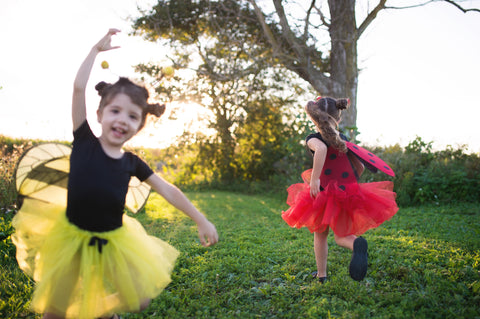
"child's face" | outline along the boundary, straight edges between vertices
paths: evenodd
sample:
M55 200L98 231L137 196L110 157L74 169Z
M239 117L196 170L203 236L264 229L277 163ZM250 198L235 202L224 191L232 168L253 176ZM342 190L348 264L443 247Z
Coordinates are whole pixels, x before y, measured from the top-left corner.
M142 119L142 111L141 107L133 103L128 95L121 93L116 95L113 99L100 110L97 111L98 120L102 127L102 139L112 146L122 147L124 143L130 139L138 132Z

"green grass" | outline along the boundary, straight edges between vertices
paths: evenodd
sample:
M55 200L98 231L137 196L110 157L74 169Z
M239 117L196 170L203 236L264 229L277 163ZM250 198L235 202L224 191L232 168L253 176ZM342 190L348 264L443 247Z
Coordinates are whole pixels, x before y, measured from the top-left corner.
M194 223L175 210L157 195L152 195L144 213L140 213L137 217L149 232L167 241L182 252L172 275L173 281L161 295L153 301L147 310L140 314L126 314L125 318L480 318L480 210L477 204L464 204L453 206L402 208L392 220L364 235L369 242L369 268L366 279L357 283L348 276L349 252L335 244L331 234L328 267L329 281L323 285L311 280L309 274L315 270L313 250L313 237L308 231L289 228L281 218L281 211L287 208L284 199L243 195L225 192L187 193L188 197L200 208L217 227L221 241L212 248L200 247ZM0 225L3 233L1 251L2 257L0 318L35 317L27 311L33 283L18 270L14 259L14 250L8 237L11 230L8 224L10 217L6 216Z

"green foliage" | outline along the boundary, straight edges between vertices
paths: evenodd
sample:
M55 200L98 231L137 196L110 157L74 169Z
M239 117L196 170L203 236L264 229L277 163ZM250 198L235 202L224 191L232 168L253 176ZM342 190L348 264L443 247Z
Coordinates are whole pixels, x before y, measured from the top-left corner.
M284 118L283 104L281 100L277 100L277 104L272 101L260 101L248 105L249 110L248 115L243 124L236 132L237 142L237 147L235 153L234 164L236 167L236 178L248 181L267 181L276 171L277 163L288 155L288 148L284 145L289 142L289 136L296 135L289 125L283 124Z
M17 162L24 151L33 144L31 141L17 139L13 139L2 136L0 136L0 214L15 207L16 197L17 196L16 191L14 174Z
M291 184L301 182L300 173L306 169L311 168L312 158L303 143L304 138L312 129L306 119L298 114L287 128L283 128L281 135L267 134L269 126L261 121L254 121L253 128L257 125L266 125L267 129L261 130L257 128L249 129L249 134L239 135L239 144L234 155L235 179L225 183L219 179L214 165L206 150L202 152L196 144L180 144L178 148L165 150L163 159L169 163L163 171L167 179L183 188L192 190L219 189L237 191L244 193L265 193L286 195L286 188ZM365 147L383 159L392 167L396 174L394 179L382 173L371 173L367 169L361 178L360 182L370 182L384 180L393 180L397 195L397 203L401 206L411 206L421 204L434 204L438 205L447 203L478 202L480 191L480 159L478 154L468 154L465 147L455 149L450 146L443 150L433 151L432 143L427 143L418 137L404 148L397 145L382 147ZM175 160L165 160L173 156Z
M135 215L150 233L170 243L181 252L172 276L172 282L159 297L155 298L145 312L138 314L125 314L125 318L385 318L476 318L480 316L480 282L478 275L480 268L480 211L477 204L422 206L401 209L392 219L376 229L367 232L364 236L369 241L369 269L365 281L355 282L348 276L348 266L351 256L350 252L336 245L333 236L329 236L328 282L322 285L312 280L309 274L316 269L313 252L313 236L308 231L289 228L281 219L281 211L287 208L283 198L210 191L203 193L186 193L192 201L217 226L221 240L216 246L205 248L199 245L196 228L193 222L170 206L159 195L152 195L144 213ZM33 284L18 272L11 241L3 241L2 252L6 251L6 258L2 259L1 302L0 318L34 317L26 314ZM0 219L0 226L9 229L9 218Z
M187 151L196 153L196 158L187 157L189 161L185 163L189 173L196 175L201 171L206 172L211 184L230 185L239 179L241 184L248 182L266 182L275 172L275 164L286 157L288 151L281 148L289 136L298 134L288 126L296 112L304 112L299 108L298 100L307 90L298 83L304 83L298 75L280 66L266 47L261 26L250 3L230 0L215 1L160 1L150 10L134 22L135 33L144 35L147 39L155 41L159 38L168 38L169 45L173 48L174 62L178 68L195 70L191 78L185 76L170 92L174 99L195 101L209 110L211 115L207 126L216 132L210 136L186 133L181 144L189 144L193 141L196 145ZM136 69L156 83L159 81L159 67L140 65ZM158 86L157 94L172 84L164 81ZM183 183L186 176L182 173L180 177ZM272 30L279 30L272 24Z
M156 155L152 157L148 155L153 150L143 150L146 157L151 159L150 166L154 167L161 163L160 173L168 180L183 189L198 190L215 189L237 191L244 193L258 193L285 194L285 190L288 185L298 181L301 172L310 166L312 157L306 150L304 143L304 136L312 130L306 115L302 113L290 118L288 124L281 123L287 117L281 115L279 110L270 104L268 108L262 107L254 112L250 112L250 116L246 118L245 123L236 130L236 146L230 161L230 169L231 175L229 179L225 179L219 165L215 147L203 140L192 142L191 136L186 132L177 144L165 149L155 151Z
M169 1L161 0L142 16L134 20L133 27L136 32L144 35L148 40L155 41L161 38L169 38L179 42L182 46L191 45L203 37L216 37L224 41L228 40L224 31L232 30L236 30L238 39L241 34L243 42L248 42L249 45L258 45L260 40L258 35L261 31L260 26L255 18L255 13L247 6L236 0L208 1L195 1L185 0ZM236 50L231 44L230 46L224 46L224 52L230 50Z
M11 225L11 221L14 211L10 210L0 212L0 318L32 318L33 316L29 311L28 307L30 298L33 291L33 282L19 268L16 262L15 255L15 247L10 239L14 229Z
M361 143L360 142L357 138L357 135L360 134L357 127L355 126L348 126L346 127L340 127L340 132L344 134L350 142L357 144Z
M150 166L157 169L166 179L184 189L197 190L219 189L254 194L259 193L278 194L286 197L286 188L293 183L301 182L300 175L302 171L311 167L313 159L306 149L303 142L305 136L314 130L303 112L289 118L289 123L283 124L285 117L279 118L279 111L269 104L269 108L263 108L251 113L252 118L246 118L243 128L237 130L237 145L231 160L232 179L222 180L215 158L212 154L215 150L205 142L193 143L188 133L174 146L161 150L137 148L132 150L147 161ZM390 178L382 173L374 174L366 170L360 182L369 182L389 179L393 180L397 197L397 203L401 206L409 206L421 204L436 204L470 202L478 202L480 190L480 159L478 154L468 154L465 145L455 149L450 146L434 152L432 142L426 142L418 137L403 148L398 145L383 147L366 147L388 163L396 173L396 178ZM0 174L0 208L4 211L14 207L16 196L13 173L19 156L29 146L42 141L17 140L0 136L0 150L2 154Z
M304 6L304 1L277 1L274 7L261 2L242 0L208 0L196 1L188 0L176 1L160 0L151 8L141 12L141 16L134 19L132 27L135 35L141 35L146 39L156 43L160 39L178 50L174 61L180 65L192 60L192 50L199 50L203 63L198 69L200 76L208 77L218 82L228 81L222 67L229 69L236 68L234 74L252 74L256 77L258 69L263 69L267 74L272 69L288 70L296 74L302 82L311 86L323 95L344 96L356 91L358 73L356 59L357 29L355 25L355 2L343 2L337 5L321 6L312 2L308 10ZM353 103L347 114L355 114L356 96L351 96ZM355 117L347 116L343 121L349 125L355 125ZM323 24L325 16L331 16L332 25ZM251 88L246 90L238 89L236 94L250 94ZM220 59L229 61L219 67L217 63ZM352 43L343 41L347 38L354 39ZM269 76L272 82L276 81L275 76ZM339 60L347 61L347 63L334 63ZM286 14L286 12L296 12L296 14ZM362 25L367 26L371 21ZM234 58L224 59L229 56Z
M478 173L480 168L480 159L478 154L467 154L465 145L455 149L448 145L445 150L433 151L432 142L426 142L418 137L403 149L398 145L382 148L371 148L373 152L390 164L397 176L393 179L395 186L395 190L398 196L396 201L402 206L407 206L430 203L435 204L470 202L478 202L480 198L480 177ZM385 179L385 174L373 174L366 172L362 178L366 182Z
M352 46L341 47L346 34L356 31L352 14L354 2L346 2L329 8L335 24L343 24L343 28L334 28L324 35L338 45L328 54L322 41L317 41L320 34L328 29L314 28L308 21L318 13L323 21L321 10L312 5L304 18L288 15L282 25L283 12L288 8L298 8L299 1L279 3L273 11L253 2L228 0L174 1L162 0L133 21L134 34L141 35L152 42L161 39L172 47L175 53L174 62L178 68L192 69L196 71L195 79L185 79L181 85L171 85L170 95L187 99L185 91L192 92L189 98L209 108L215 117L209 126L216 131L215 136L196 138L192 146L191 134L184 134L188 139L179 144L189 147L177 149L174 165L167 170L173 181L190 189L211 188L285 193L286 187L293 182L298 182L301 171L311 166L311 160L300 144L308 131L294 128L296 113L304 113L297 105L305 91L299 83L308 82L323 94L331 93L329 82L343 83L345 79L334 79L337 74L349 74L353 77L346 82L354 83L357 76L355 50L349 50ZM433 152L432 145L417 138L404 149L398 147L376 148L374 152L391 164L398 176L394 179L399 205L452 202L479 201L478 156L465 154L464 149ZM154 84L159 82L160 67L154 65L138 66L137 70L151 77ZM357 129L351 121L354 117L347 117L343 120L345 133L353 142L357 142ZM350 70L336 69L338 64L332 63L338 54L353 63L346 63ZM366 173L362 180L370 181L388 178L382 174L373 175ZM166 85L163 81L156 92L163 93ZM349 112L355 110L355 97L353 102ZM355 91L345 85L344 92ZM201 60L200 65L191 62L195 59Z

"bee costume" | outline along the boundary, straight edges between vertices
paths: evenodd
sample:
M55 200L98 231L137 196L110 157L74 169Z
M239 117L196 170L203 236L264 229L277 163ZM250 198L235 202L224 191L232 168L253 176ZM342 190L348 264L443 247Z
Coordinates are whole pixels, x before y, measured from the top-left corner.
M12 239L17 248L17 258L20 268L35 280L36 284L31 304L33 311L41 313L47 312L68 318L94 318L112 315L113 313L138 311L143 302L156 297L171 282L170 275L179 252L167 243L148 234L138 221L124 214L125 207L135 213L142 208L151 189L144 182L153 172L146 163L132 153L126 151L120 159L110 158L103 150L86 121L74 132L73 147L70 154L70 148L64 145L51 143L37 146L26 152L19 162L16 174L16 186L23 204L12 222L15 229Z

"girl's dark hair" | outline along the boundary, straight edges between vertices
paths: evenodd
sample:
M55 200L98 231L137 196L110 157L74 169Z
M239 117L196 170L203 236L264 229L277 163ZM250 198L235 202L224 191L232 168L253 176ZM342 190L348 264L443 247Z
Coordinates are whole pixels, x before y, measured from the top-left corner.
M338 122L340 119L342 110L346 109L349 104L349 100L346 98L335 99L330 97L322 97L314 101L307 102L306 110L309 115L324 139L326 143L343 152L348 151L344 141L340 137L338 132L335 128L338 126Z
M101 81L95 87L101 98L99 106L99 110L103 109L115 96L121 93L125 94L130 97L131 101L142 109L142 119L139 130L145 125L146 118L149 113L159 118L165 111L165 105L161 105L157 103L153 104L148 103L149 94L146 88L135 83L124 77L121 77L115 84L111 84Z

